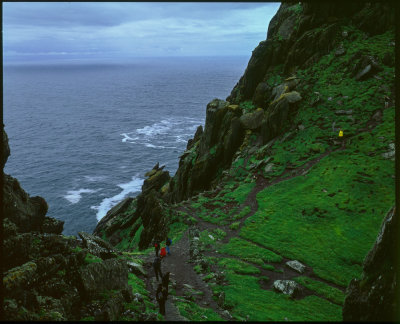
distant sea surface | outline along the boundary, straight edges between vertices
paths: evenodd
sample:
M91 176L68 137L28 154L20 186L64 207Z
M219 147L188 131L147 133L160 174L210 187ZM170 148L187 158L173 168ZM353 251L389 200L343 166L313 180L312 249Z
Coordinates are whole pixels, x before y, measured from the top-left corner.
M8 65L3 66L4 104L3 108L5 129L8 135L11 154L3 171L18 179L23 189L33 196L39 195L45 198L49 205L48 216L65 221L63 235L77 235L78 231L92 232L98 222L113 206L126 197L138 195L147 172L158 162L173 176L177 169L180 155L184 152L188 139L193 137L197 127L204 124L207 103L215 98L226 99L244 71L248 62L249 57L226 57L198 58L162 58L134 59L128 63L95 63L79 62L38 64Z

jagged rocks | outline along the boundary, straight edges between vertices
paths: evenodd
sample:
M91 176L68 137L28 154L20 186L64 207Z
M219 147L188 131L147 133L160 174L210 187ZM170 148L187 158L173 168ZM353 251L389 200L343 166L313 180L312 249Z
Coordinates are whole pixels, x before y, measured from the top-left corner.
M78 234L81 238L82 239L83 247L87 248L89 252L90 253L103 259L107 259L116 257L116 252L111 244L107 242L96 236L83 232L78 232Z
M294 260L286 262L286 265L290 268L300 273L304 273L306 268L303 264L296 260Z
M4 204L4 213L9 219L12 222L17 226L19 232L40 231L48 209L48 206L46 202L43 198L38 196L34 197L30 197L21 187L18 180L8 175L4 174L3 202Z
M254 130L260 127L264 116L264 112L262 108L258 109L254 112L245 114L240 117L240 122L243 128L246 129Z
M398 215L394 207L392 207L382 222L381 229L374 245L365 258L363 265L363 272L360 279L353 279L348 286L343 308L343 321L396 321L399 317L399 302L397 273L398 257L397 249L393 248L398 246L399 240L399 228Z
M79 271L79 278L78 276L79 283L78 288L82 296L86 299L90 299L98 297L104 290L124 290L131 291L131 290L127 283L128 273L128 267L125 261L116 259L109 259L99 263L92 263Z
M257 86L254 93L253 100L254 104L258 107L266 108L269 99L272 93L272 89L267 82L260 82Z
M42 229L44 233L57 234L61 234L63 230L64 222L65 221L62 221L49 217L46 216L43 223L42 228Z
M300 285L298 285L295 281L289 280L275 280L273 284L273 288L279 292L281 292L292 297L295 297L300 293L301 289Z

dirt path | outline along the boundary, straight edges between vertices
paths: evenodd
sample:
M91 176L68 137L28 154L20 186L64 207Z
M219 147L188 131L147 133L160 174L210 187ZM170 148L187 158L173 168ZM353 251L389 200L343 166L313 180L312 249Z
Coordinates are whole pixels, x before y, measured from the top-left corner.
M219 313L221 317L226 318L222 313L223 311L212 298L212 291L208 286L194 270L193 267L194 265L190 263L188 229L178 242L170 246L171 254L162 260L162 273L165 274L168 270L170 273L170 287L175 289L177 297L185 297L185 293L189 290L185 285L193 286L193 290L201 292L199 295L192 295L195 303L200 306L210 308ZM153 299L154 305L158 305L155 296L157 285L152 263L156 254L153 254L145 260L145 268L149 275L146 283L146 287ZM179 314L179 312L173 302L177 299L170 293L167 300L166 307L166 314L164 318L167 321L178 321L187 320Z

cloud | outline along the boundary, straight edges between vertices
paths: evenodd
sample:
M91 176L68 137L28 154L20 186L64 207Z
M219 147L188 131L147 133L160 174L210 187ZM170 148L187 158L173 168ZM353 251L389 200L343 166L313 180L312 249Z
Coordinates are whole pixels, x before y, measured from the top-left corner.
M277 11L279 3L143 3L134 2L118 3L52 2L42 3L4 2L3 7L3 46L5 59L36 53L64 53L90 55L109 53L124 56L158 56L175 54L186 55L248 55L261 40L265 39L269 21Z

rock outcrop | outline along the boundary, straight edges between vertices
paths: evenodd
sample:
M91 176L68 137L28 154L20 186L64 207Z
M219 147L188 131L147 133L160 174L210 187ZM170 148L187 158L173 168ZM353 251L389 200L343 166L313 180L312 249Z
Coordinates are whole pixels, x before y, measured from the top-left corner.
M365 258L363 266L363 272L360 279L353 279L350 283L347 289L347 294L343 308L343 320L348 321L374 321L378 322L385 321L394 321L399 320L400 316L399 305L400 296L398 284L398 265L399 259L398 255L399 233L399 217L394 206L388 213L383 221L380 232L374 245Z
M2 190L3 201L0 207L4 208L2 261L4 294L4 307L1 319L16 321L39 321L79 320L86 317L91 317L101 320L117 320L126 309L126 304L133 300L132 289L128 284L128 266L126 260L120 260L110 245L99 238L86 233L80 233L83 242L74 237L61 236L64 222L45 216L48 208L46 201L40 197L30 197L21 187L16 179L1 172L4 183ZM5 163L10 153L5 132L3 132L2 158L1 162ZM116 295L112 299L108 301L108 295ZM94 303L98 307L89 307Z

